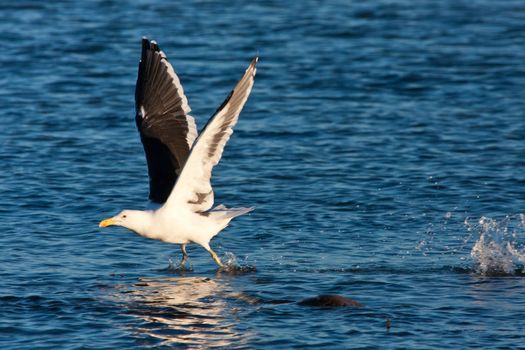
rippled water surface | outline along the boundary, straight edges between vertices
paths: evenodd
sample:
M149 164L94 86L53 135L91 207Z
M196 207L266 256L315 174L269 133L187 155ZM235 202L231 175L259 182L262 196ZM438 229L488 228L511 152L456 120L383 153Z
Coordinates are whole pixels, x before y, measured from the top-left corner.
M149 347L174 348L417 348L456 349L469 347L514 348L525 346L522 323L525 318L525 216L525 151L525 3L521 1L302 1L292 2L194 1L21 1L0 1L0 97L2 112L0 134L0 346L4 349L65 348L128 349ZM261 55L255 87L214 176L216 202L234 206L256 206L254 213L237 219L211 243L222 257L243 268L233 272L219 271L202 247L188 247L193 270L180 273L170 266L180 258L178 247L142 238L119 228L100 230L97 222L123 208L146 208L148 187L144 154L134 123L134 87L142 35L157 40L177 70L200 128L238 80L253 55ZM301 299L322 294L340 294L365 304L360 308L314 308L297 304Z

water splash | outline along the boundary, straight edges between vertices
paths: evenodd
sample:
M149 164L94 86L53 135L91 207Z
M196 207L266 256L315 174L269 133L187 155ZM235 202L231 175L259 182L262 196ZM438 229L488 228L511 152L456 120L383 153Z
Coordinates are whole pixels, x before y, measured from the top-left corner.
M485 276L499 276L521 274L525 263L525 247L523 241L525 234L525 214L509 216L500 221L485 217L481 217L478 224L471 225L466 219L465 224L470 232L473 229L477 229L479 233L479 238L471 249L470 256L474 260L476 273Z
M184 273L193 271L193 266L190 262L186 262L183 266L180 261L175 260L172 256L168 257L168 267L162 270L163 271L170 273Z
M246 256L243 262L239 263L237 258L234 254L230 252L226 252L222 260L224 265L220 270L220 272L224 272L234 274L255 272L256 270L255 266L249 265L247 261L248 257Z

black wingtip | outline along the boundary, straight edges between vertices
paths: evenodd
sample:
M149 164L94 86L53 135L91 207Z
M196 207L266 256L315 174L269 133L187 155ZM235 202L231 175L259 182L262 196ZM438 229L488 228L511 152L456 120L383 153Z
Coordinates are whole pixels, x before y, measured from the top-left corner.
M158 51L156 52L160 51L160 49L156 41L155 40L151 40L151 42L147 37L143 36L142 39L142 50L143 52L149 50Z
M251 71L254 76L256 73L256 67L259 60L259 56L258 55L254 57L250 63L249 67L247 68L247 72L250 71Z
M139 126L142 118L139 114L140 109L139 105L141 104L144 97L143 84L144 77L145 63L147 59L147 53L150 48L150 42L147 37L143 36L142 39L142 45L141 58L139 63L137 81L135 91L136 113L136 120L137 126Z
M159 47L156 41L152 40L150 43L151 47L151 49L158 52L159 51L160 51Z
M150 47L150 42L147 37L143 36L142 39L142 47L143 51L148 50Z
M255 66L258 62L259 58L259 48L258 50L257 48L256 53L254 57L251 62L251 65Z
M256 67L259 60L259 56L257 54L252 60L249 67L247 68L246 72L251 72L252 76L255 76L257 68Z

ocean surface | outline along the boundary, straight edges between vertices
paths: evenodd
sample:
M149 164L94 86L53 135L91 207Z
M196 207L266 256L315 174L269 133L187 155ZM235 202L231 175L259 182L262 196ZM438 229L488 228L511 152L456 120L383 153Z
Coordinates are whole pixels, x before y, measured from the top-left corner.
M0 1L0 223L0 349L93 349L192 348L263 349L309 348L402 349L525 348L525 246L525 1L427 1L389 0L354 2L343 0L315 1L20 1ZM142 35L158 41L180 77L199 127L203 126L230 91L254 55L260 56L255 86L213 178L217 205L257 207L254 213L238 218L210 243L230 268L220 271L200 246L189 246L191 270L179 270L180 247L146 239L119 228L98 229L99 221L122 210L147 208L148 183L146 163L134 121L134 90ZM298 305L298 300L323 294L338 294L365 304L359 308L327 308Z

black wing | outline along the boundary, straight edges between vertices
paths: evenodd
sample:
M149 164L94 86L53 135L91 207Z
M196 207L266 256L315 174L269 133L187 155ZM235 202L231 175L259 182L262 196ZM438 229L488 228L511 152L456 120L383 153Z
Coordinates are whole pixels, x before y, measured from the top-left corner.
M154 40L150 42L147 38L142 38L142 53L139 65L135 95L136 107L136 124L139 131L147 159L150 184L150 191L149 198L153 201L161 203L166 201L185 163L197 134L196 124L193 117L188 114L191 110L179 80L176 74L163 51L162 52Z

